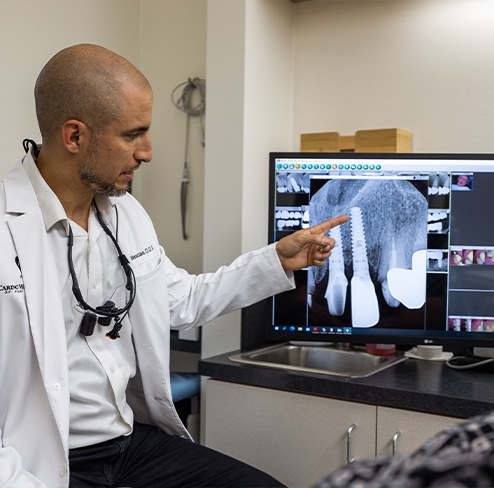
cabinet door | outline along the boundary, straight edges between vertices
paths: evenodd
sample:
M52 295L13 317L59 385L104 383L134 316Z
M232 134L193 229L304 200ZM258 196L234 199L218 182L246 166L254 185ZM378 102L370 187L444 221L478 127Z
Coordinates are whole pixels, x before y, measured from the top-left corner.
M393 451L393 444L395 444L396 452L404 454L412 452L419 447L429 438L436 433L455 424L459 423L461 419L437 415L391 408L385 407L377 407L377 441L376 452L378 456L383 455L391 455Z
M314 396L211 380L208 380L205 392L204 443L208 446L255 466L269 473L290 487L310 486L335 469L347 463L347 428L356 425L351 434L350 458L375 457L376 419L376 407Z

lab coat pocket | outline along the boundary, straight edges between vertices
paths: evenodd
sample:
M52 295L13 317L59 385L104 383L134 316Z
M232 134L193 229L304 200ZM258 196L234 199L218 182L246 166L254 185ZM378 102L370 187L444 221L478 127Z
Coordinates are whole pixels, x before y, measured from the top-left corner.
M168 306L167 281L166 268L165 264L166 258L163 250L160 247L159 259L155 260L153 268L146 266L145 273L140 267L134 270L136 278L136 287L137 297L146 297L146 299L158 305L161 320L169 314ZM147 316L152 312L148 309Z
M131 266L136 297L145 294L152 296L156 292L157 282L157 278L160 274L160 270L164 276L163 261L161 258L161 253L156 251L157 256L153 259L149 259L145 261L140 261L138 265L134 262ZM129 292L124 283L115 289L115 291L109 299L115 303L125 303L127 295L128 300Z
M161 249L157 252L153 252L153 255L152 259L148 259L137 264L133 263L131 264L135 277L137 284L142 283L147 281L151 279L163 269L163 252Z

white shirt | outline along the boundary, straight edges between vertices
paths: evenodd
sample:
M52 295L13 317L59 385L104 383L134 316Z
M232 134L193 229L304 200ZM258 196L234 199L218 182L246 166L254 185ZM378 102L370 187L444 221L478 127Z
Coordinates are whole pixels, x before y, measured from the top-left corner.
M75 223L69 221L59 200L47 184L30 158L26 158L24 166L36 193L57 266L60 288L53 293L60 293L63 307L68 353L70 404L69 448L75 448L99 443L132 432L133 413L126 400L127 381L134 376L136 371L136 359L131 337L131 325L128 318L124 320L119 339L112 340L105 336L113 327L113 323L106 327L96 324L93 335L85 337L78 333L84 311L78 304L72 292L72 282L68 265L68 225L72 228L74 239L72 254L75 271L83 298L93 309L111 299L118 308L122 308L128 299L123 271L114 245L99 223L91 206L87 232ZM99 197L97 203L102 216L114 235L116 234L117 216L109 198Z

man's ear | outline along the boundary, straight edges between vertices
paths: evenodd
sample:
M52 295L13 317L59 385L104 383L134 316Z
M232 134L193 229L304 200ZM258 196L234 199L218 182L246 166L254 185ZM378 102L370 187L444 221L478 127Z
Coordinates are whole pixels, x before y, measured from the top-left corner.
M80 121L75 119L71 119L62 124L62 139L65 149L71 153L75 154L79 152L83 139L87 137L90 133L90 129L87 125Z

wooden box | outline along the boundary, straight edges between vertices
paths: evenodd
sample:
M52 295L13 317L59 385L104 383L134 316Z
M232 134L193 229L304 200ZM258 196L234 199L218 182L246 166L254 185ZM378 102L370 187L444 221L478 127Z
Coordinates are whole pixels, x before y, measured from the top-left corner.
M356 132L354 136L342 136L337 132L331 132L311 133L301 134L300 146L300 150L304 152L361 152L384 153L408 153L412 152L412 133L403 129L393 128L386 129L360 130Z

